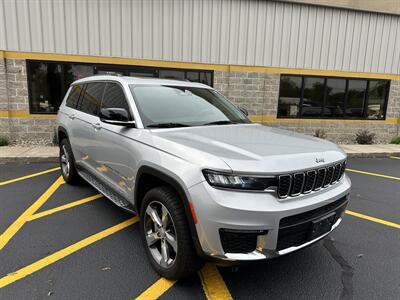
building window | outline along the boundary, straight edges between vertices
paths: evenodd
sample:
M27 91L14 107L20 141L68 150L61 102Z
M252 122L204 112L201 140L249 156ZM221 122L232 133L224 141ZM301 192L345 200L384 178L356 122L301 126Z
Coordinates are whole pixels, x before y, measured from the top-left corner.
M199 70L173 69L165 68L134 66L121 65L101 64L71 63L67 62L36 61L27 61L28 82L30 109L30 113L37 114L53 114L57 113L59 107L71 83L76 80L96 74L106 74L109 72L114 72L126 76L165 78L200 82L212 86L213 84L213 71Z
M386 80L355 79L332 77L302 76L296 75L281 75L280 88L278 107L278 118L323 118L327 119L331 118L340 119L374 119L381 120L385 118L385 112L387 104L390 81Z

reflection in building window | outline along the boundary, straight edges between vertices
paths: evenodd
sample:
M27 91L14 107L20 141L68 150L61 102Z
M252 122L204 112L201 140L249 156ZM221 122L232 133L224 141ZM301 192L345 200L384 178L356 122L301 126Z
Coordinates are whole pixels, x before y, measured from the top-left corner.
M361 79L330 77L304 76L298 75L281 75L280 90L278 104L278 117L289 118L330 118L383 119L385 118L385 109L388 99L388 93L390 81L386 80Z
M289 117L299 117L299 112L301 95L302 81L302 76L282 76L281 80L279 101L278 110L278 116Z
M212 79L213 72L202 70L180 70L164 68L123 65L78 63L42 61L28 61L27 61L29 81L28 79L29 89L30 113L56 113L61 102L71 83L76 80L96 74L107 74L111 72L126 76L165 78L191 81L194 82L200 82L210 86L213 85Z

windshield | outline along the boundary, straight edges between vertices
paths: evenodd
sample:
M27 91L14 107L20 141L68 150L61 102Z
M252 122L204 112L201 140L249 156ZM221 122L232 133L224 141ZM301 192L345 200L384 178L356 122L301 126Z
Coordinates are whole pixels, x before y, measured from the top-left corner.
M250 122L244 114L224 97L214 90L210 89L194 87L149 85L131 85L130 87L134 97L142 119L142 121L145 127L177 127L207 125L219 125L241 123L248 123Z

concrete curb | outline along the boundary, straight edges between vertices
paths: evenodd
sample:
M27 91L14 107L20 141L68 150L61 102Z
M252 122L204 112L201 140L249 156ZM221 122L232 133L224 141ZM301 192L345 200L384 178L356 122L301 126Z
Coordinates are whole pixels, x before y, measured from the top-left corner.
M27 163L46 162L53 163L57 162L58 164L59 158L57 157L1 157L0 160L0 164L11 163Z
M400 152L387 153L383 152L381 153L347 153L347 156L350 158L383 158L387 157L394 156L400 157Z

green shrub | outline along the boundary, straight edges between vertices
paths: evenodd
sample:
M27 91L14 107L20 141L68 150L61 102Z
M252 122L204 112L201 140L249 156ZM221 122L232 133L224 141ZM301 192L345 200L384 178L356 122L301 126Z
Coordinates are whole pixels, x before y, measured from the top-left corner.
M359 144L373 144L374 142L375 134L370 132L367 130L360 130L356 135L356 142Z
M393 144L400 144L400 136L396 136L398 137L394 137L391 141L390 143Z
M324 131L326 130L320 129L316 129L314 135L314 136L318 138L325 139L327 136L326 132Z
M9 145L9 142L7 138L5 137L0 137L0 146L5 146Z

